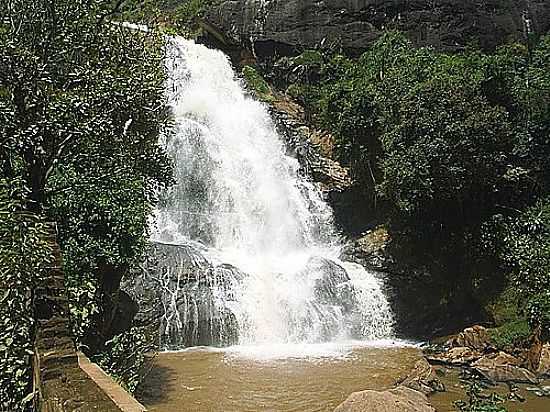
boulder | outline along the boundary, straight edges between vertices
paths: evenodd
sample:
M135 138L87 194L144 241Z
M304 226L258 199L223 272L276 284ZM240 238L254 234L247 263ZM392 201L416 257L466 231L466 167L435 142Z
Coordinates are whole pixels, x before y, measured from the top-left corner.
M475 350L473 350L467 347L455 347L445 352L433 355L428 356L427 358L430 363L440 364L444 364L452 366L466 366L476 361L482 357L481 353Z
M482 377L493 382L508 382L523 383L538 384L537 377L527 369L516 366L508 365L498 365L490 367L480 366L474 368Z
M188 346L224 346L235 344L238 338L238 325L235 314L231 310L231 304L235 299L235 289L246 275L236 267L228 264L213 265L204 257L203 252L194 245L174 245L155 243L150 246L143 268L136 276L130 277L124 285L124 289L139 305L139 312L136 318L138 323L158 330L157 340L161 349L178 349Z
M526 369L521 367L522 361L519 359L505 352L499 352L483 356L471 364L471 367L479 374L490 381L497 382L505 382L528 383L534 384L538 383L536 376L533 373Z
M487 329L482 326L477 325L465 329L447 342L447 345L451 347L466 347L471 349L476 350L482 351L491 346L490 336Z
M315 278L314 292L315 300L321 304L335 306L341 306L344 312L349 312L357 306L357 302L352 284L346 270L331 260L319 257L311 257L303 271L303 276Z
M369 390L353 393L341 404L333 412L435 412L435 410L430 404L426 395L418 391L401 386L397 388L384 391L377 391Z
M521 360L505 352L499 351L499 352L483 356L483 357L472 363L472 367L490 368L507 365L512 366L521 366L522 362Z
M543 346L541 351L539 363L536 372L539 377L550 378L550 344L547 343Z
M445 392L445 387L442 382L438 378L435 369L428 363L426 359L423 358L417 362L413 369L405 379L401 383L401 385L420 392L426 395L429 395L438 392Z

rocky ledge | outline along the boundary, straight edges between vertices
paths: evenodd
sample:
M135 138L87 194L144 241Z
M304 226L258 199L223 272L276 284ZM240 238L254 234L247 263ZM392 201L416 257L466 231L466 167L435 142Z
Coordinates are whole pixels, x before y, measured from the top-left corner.
M542 344L535 337L533 345L524 349L516 348L512 354L498 349L492 344L488 330L481 326L475 326L466 329L450 339L440 348L434 352L426 354L429 363L433 364L464 368L470 373L491 383L519 383L537 385L544 379L550 378L550 344Z

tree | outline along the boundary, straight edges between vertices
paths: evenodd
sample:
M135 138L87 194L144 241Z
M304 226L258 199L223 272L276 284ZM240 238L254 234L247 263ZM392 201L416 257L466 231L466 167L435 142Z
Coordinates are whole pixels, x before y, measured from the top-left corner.
M94 350L101 350L101 345L110 336L102 336L101 322L105 319L106 306L116 304L119 282L128 267L138 263L147 241L148 217L156 200L156 191L171 182L171 164L158 143L159 134L169 118L164 99L163 45L161 37L153 33L133 31L112 22L117 19L122 1L94 0L14 0L0 2L0 178L9 182L20 182L20 208L27 213L57 222L67 281L71 292L70 301L77 331L82 339L86 325L94 329L89 335L100 337Z

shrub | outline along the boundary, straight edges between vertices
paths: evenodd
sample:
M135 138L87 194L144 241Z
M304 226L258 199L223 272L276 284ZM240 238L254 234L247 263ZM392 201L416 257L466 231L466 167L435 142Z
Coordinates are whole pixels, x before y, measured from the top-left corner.
M34 317L32 301L34 288L41 276L45 267L51 260L51 248L47 240L48 231L43 217L29 212L25 208L26 203L24 187L21 180L9 182L0 178L0 271L2 275L0 279L0 411L22 411L30 408L33 393L31 384L33 345Z

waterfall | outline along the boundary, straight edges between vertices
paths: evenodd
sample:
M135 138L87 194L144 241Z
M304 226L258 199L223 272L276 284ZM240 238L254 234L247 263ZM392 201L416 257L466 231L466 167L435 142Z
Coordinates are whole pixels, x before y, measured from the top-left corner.
M288 155L265 106L249 96L223 53L181 38L172 38L167 41L166 67L168 78L165 91L175 120L161 141L174 162L176 184L162 195L152 226L152 240L156 243L152 269L162 291L161 302L163 310L162 334L164 347L207 345L282 343L312 343L343 339L378 339L392 336L393 315L382 288L382 281L359 265L339 260L342 242L334 228L331 210L316 185L300 174L298 160Z

